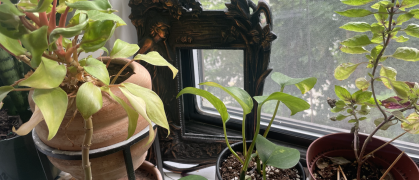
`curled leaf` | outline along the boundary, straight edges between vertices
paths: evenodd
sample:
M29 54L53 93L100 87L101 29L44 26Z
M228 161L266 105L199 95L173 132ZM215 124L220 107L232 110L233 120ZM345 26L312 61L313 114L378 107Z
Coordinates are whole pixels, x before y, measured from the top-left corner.
M26 135L32 131L40 122L44 120L44 118L41 112L41 111L38 106L35 106L35 110L32 115L30 119L25 123L20 126L19 129L16 130L14 126L12 130L12 131L21 136Z

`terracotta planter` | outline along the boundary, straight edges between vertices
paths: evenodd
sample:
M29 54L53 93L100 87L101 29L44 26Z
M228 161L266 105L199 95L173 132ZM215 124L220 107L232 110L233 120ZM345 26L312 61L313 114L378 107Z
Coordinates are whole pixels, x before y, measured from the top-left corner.
M320 158L325 156L332 157L342 157L346 158L350 160L355 158L354 152L351 146L353 139L353 134L347 133L337 133L324 136L314 141L309 147L307 151L306 160L308 168L312 177L314 172L315 162ZM396 180L404 180L417 179L419 176L419 170L417 166L410 157L405 154L403 154L400 160L396 164L390 171L395 179ZM374 153L374 158L369 158L369 160L377 166L381 166L382 168L387 169L390 165L402 151L390 144ZM381 145L385 144L385 141L379 139L373 138L371 142L367 145L366 154L372 151ZM360 144L362 145L367 136L363 135L359 135Z
M147 161L144 161L142 165L135 171L135 174L136 180L163 180L162 176L159 170L151 163ZM128 177L123 177L125 178L118 179L121 180L128 180Z
M222 164L227 157L231 155L231 151L227 148L225 148L220 154L217 159L216 166L216 170L215 179L218 180L224 180L221 178L221 174L219 170L221 168ZM298 170L300 178L300 179L305 180L306 178L305 173L303 167L299 161L298 164L294 167ZM243 142L237 142L239 143L232 144L231 147L234 151L239 152L243 152ZM248 147L250 146L252 141L246 141ZM255 151L256 149L256 145L254 149Z

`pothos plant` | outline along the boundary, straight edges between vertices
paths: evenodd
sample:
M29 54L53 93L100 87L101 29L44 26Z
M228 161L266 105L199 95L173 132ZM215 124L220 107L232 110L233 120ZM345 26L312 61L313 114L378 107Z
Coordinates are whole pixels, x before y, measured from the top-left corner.
M239 103L243 111L242 127L243 149L243 154L246 159L241 159L231 147L229 143L226 128L226 124L230 118L229 114L225 105L220 99L209 92L208 91L192 87L186 87L178 93L177 98L184 94L191 94L198 95L206 99L216 108L220 115L222 120L225 139L228 148L231 152L243 166L240 173L240 179L242 180L250 178L250 176L246 176L247 169L252 158L256 158L257 166L257 172L261 173L264 179L266 180L266 166L268 165L283 169L287 169L295 166L298 162L300 158L300 154L298 150L291 148L276 145L268 140L266 138L270 128L275 118L280 102L286 105L293 115L299 112L309 109L310 105L304 100L283 92L286 85L294 85L304 94L314 87L317 80L316 78L291 78L278 72L272 74L271 78L280 85L280 91L272 93L268 96L254 96L253 98L243 89L236 87L224 87L214 82L206 82L199 84L207 86L219 88L227 93ZM257 120L255 134L252 140L250 147L247 147L246 142L245 131L246 115L252 112L253 106L253 99L258 103L257 110ZM260 129L262 106L269 101L276 101L276 107L268 126L263 135L259 134ZM257 149L256 153L252 153L256 144Z
M57 7L57 0L23 0L17 5L13 4L8 0L2 0L0 7L0 47L30 66L35 70L27 73L25 77L9 85L0 87L0 107L4 98L9 92L18 91L33 91L32 98L36 106L33 115L29 121L21 126L18 130L13 130L20 135L28 134L39 122L45 120L49 131L48 140L52 139L56 134L68 108L75 102L77 110L85 120L85 134L82 151L82 165L85 175L85 179L91 179L92 175L89 160L89 151L93 131L92 116L102 108L102 92L107 94L123 107L128 115L129 122L128 129L128 138L134 134L139 114L150 123L150 134L153 134L152 122L170 131L161 99L152 90L130 83L114 84L123 71L131 63L136 60L142 60L157 66L168 66L173 72L173 79L178 71L156 52L137 55L128 63L111 79L107 68L112 59L129 57L135 54L139 49L138 45L117 40L109 54L111 60L105 64L101 60L90 57L86 58L79 58L80 52L94 52L100 49L109 52L104 46L116 28L127 24L115 14L108 0L95 0L91 1L77 0L60 0ZM130 105L112 93L109 87L118 87L129 101ZM77 10L67 24L66 21L69 11ZM81 42L77 42L78 37L83 34ZM149 137L148 143L152 142L153 136ZM28 88L18 88L23 86Z
M348 17L363 17L373 15L377 21L371 24L364 22L350 22L340 27L341 28L350 31L364 33L348 39L341 42L340 50L345 53L354 54L366 54L365 62L357 63L348 62L340 65L335 69L334 77L338 80L345 80L361 65L366 66L369 70L368 74L355 80L355 85L359 90L352 94L346 89L339 86L335 86L335 92L339 100L328 100L332 107L331 111L336 113L341 112L338 116L330 118L335 121L340 121L348 118L352 118L348 122L354 124L351 131L354 135L353 148L358 166L357 179L360 179L360 170L362 165L377 149L367 155L365 152L366 148L371 139L379 129L385 130L390 126L394 125L401 121L401 128L407 132L414 134L419 134L419 117L418 112L419 108L417 102L419 98L419 84L415 82L408 82L396 80L397 70L386 65L391 61L395 61L399 60L415 62L419 60L419 49L408 47L398 47L391 55L386 53L389 48L389 43L403 43L409 40L408 36L412 37L419 38L419 25L412 23L406 25L409 20L419 18L419 9L411 8L419 4L418 0L382 0L377 2L374 0L341 0L342 3L352 6L359 6L367 8L353 8L336 13ZM360 145L358 135L360 122L368 118L366 117L370 112L371 107L377 108L381 113L381 117L374 120L376 127L369 135L362 145ZM382 82L386 88L394 90L395 96L380 100L377 97L376 82ZM404 112L410 110L412 113L405 118ZM389 143L401 136L401 135L388 142ZM402 33L409 36L399 35ZM369 51L364 47L371 48ZM369 3L372 3L369 9Z

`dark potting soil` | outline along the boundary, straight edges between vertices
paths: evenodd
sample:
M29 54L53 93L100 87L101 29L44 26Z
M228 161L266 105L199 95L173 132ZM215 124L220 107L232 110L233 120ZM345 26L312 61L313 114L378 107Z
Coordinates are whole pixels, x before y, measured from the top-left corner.
M0 111L0 140L8 139L17 136L12 130L13 125L17 130L19 128L22 123L19 117L20 116L8 116L7 111L3 109L1 110Z
M121 83L130 77L130 76L134 74L133 70L129 67L127 67L121 74L118 78L115 84L119 84ZM118 64L112 64L112 61L108 68L109 75L111 76L111 80L113 80L114 76L124 67L124 65ZM138 63L136 62L131 62L134 63Z
M333 162L329 157L320 158L316 163L315 170L313 176L318 180L336 180L339 168L339 163ZM384 171L387 170L366 161L361 168L361 180L379 180L383 174ZM345 175L348 180L356 179L358 165L356 161L349 161L345 160L348 162L340 165ZM384 180L393 180L391 174L388 174ZM340 180L344 179L342 174L340 171ZM336 157L332 157L334 160Z
M240 171L242 167L242 165L236 158L232 153L222 164L220 168L220 173L222 177L223 180L236 180L240 179L239 174L240 176ZM284 170L270 166L266 166L266 175L268 180L303 180L300 177L296 168L286 169ZM250 161L247 173L251 178L253 180L261 180L263 179L262 174L257 173L255 160L254 158ZM238 155L244 162L244 157L242 153L238 151Z

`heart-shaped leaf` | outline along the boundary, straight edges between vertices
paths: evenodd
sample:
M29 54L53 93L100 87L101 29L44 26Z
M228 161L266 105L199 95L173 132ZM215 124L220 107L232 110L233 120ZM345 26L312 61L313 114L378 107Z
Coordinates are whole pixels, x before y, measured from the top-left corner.
M348 78L356 69L361 63L356 64L350 63L344 63L340 65L335 69L334 76L337 80L344 80Z
M407 122L402 122L401 127L406 131L412 134L419 134L419 115L416 113L412 113L406 118Z
M102 107L102 96L100 88L94 85L94 84L90 82L86 82L82 84L78 90L76 98L76 105L79 112L80 112L84 119L87 119L94 114L99 111Z
M380 71L380 76L384 77L388 77L386 78L381 78L382 81L385 86L390 89L392 88L391 85L390 81L395 81L396 79L397 72L394 68L382 66L381 70Z
M119 39L118 38L115 42L110 54L111 59L118 58L125 58L129 57L133 55L140 49L138 45L136 44L130 44Z
M20 39L24 47L32 54L31 65L34 68L38 67L41 62L41 58L44 51L48 48L47 33L48 28L47 26L43 26L38 29L28 34L23 35L21 39Z
M22 55L26 55L27 51L27 50L20 45L19 41L15 39L10 38L6 36L1 33L0 34L0 44L4 47L10 52L14 54L13 55L17 56Z
M40 109L45 120L49 131L48 140L51 140L56 134L60 126L66 112L68 103L67 93L63 90L58 87L53 89L35 89L32 97L35 103Z
M155 66L166 66L170 68L172 70L173 74L173 80L178 72L178 71L175 67L164 59L158 52L154 51L147 53L146 55L142 54L137 54L139 55L135 56L134 60L142 60L146 62Z
M107 69L105 64L103 62L98 60L90 57L85 60L85 64L83 64L84 70L90 74L91 75L103 82L104 84L109 85L110 82L109 73Z
M307 78L292 78L287 76L283 74L278 72L274 72L271 77L272 79L273 80L281 86L281 89L288 85L294 85L300 90L302 94L304 94L309 91L313 88L317 81L317 79L313 77Z
M305 101L304 100L285 93L279 92L275 92L268 96L255 96L254 98L258 103L259 105L257 106L261 106L268 101L273 100L281 101L284 104L291 110L291 116L299 112L306 110L310 108L310 105Z
M39 89L50 89L58 87L61 84L65 77L66 73L66 69L65 65L61 65L54 61L46 58L42 57L42 60L39 66L32 75L28 78L24 80L19 83L19 86L26 86Z
M294 167L299 161L300 157L300 153L298 150L291 148L276 145L263 137L262 135L258 134L256 140L256 146L258 154L263 164L273 166L277 168L284 169L288 169Z
M203 83L198 84L201 85L205 85L219 88L231 95L241 106L243 110L243 114L248 114L252 111L253 105L253 100L249 94L247 92L240 88L236 87L224 87L214 82L205 82Z
M81 42L81 48L87 52L93 52L104 46L104 45L109 39L113 34L116 27L116 22L112 20L106 20L102 21L97 21L89 22L88 28L86 30ZM84 1L87 2L92 2L90 1Z

